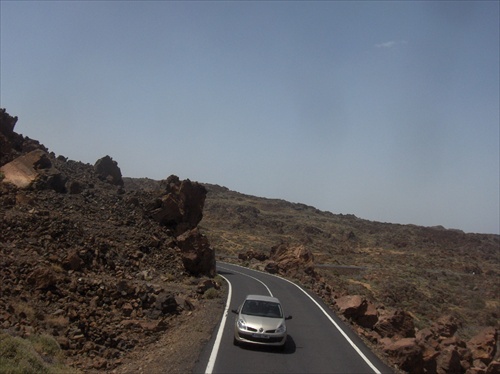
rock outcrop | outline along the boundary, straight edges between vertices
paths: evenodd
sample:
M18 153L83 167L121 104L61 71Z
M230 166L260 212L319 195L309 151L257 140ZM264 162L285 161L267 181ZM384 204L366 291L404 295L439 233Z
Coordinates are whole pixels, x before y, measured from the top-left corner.
M206 190L194 182L180 180L174 176L167 179L166 186L152 190L127 190L116 162L107 155L93 166L55 156L42 145L13 131L17 118L9 116L2 108L0 112L0 252L0 327L4 333L24 337L34 334L48 334L54 336L72 365L85 371L101 370L109 372L119 365L123 356L134 349L156 340L182 314L186 315L202 303L203 295L198 292L197 284L215 275L215 257L207 238L198 231L197 226L201 218ZM152 217L150 204L158 199L163 217L170 217L166 222ZM197 282L192 282L193 275L199 278Z
M195 228L177 237L177 243L181 250L182 261L186 270L191 274L198 276L201 275L206 275L212 277L216 275L215 260L215 254L208 241L207 237L201 234L197 228Z
M165 194L152 200L147 207L147 214L162 225L171 230L177 235L180 235L187 231L195 228L201 220L203 216L203 208L207 191L201 184L188 180L180 181L177 176L172 175L160 184L165 188Z
M411 373L460 373L475 374L497 373L500 365L498 358L500 355L497 351L498 341L498 331L492 327L486 329L466 343L456 335L459 327L458 321L452 316L446 315L434 322L431 327L420 330L416 328L412 315L405 311L380 306L360 295L336 295L333 286L327 284L315 273L313 254L303 245L293 245L282 243L272 248L268 257L261 257L251 250L241 253L238 257L240 261L261 260L261 264L250 262L251 266L268 272L294 278L305 284L310 284L313 290L327 302L330 301L339 314L354 325L358 333L376 345L387 356L388 360L400 370Z
M277 273L299 279L305 277L315 277L314 264L314 257L311 251L307 249L304 245L292 245L288 243L282 243L271 248L269 256L269 261L265 267L268 271Z
M98 178L109 183L113 185L119 186L123 186L123 181L121 171L119 167L117 162L113 160L109 155L97 160L94 166L95 171Z
M46 151L38 149L21 156L6 164L0 167L0 172L2 172L4 177L3 182L12 184L19 188L27 188L32 187L36 189L52 189L58 192L65 192L67 179L61 172L54 167Z

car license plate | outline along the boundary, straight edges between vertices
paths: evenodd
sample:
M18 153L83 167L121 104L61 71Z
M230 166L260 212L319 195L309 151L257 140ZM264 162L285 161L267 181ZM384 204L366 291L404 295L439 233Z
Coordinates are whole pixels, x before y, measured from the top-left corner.
M257 338L265 339L269 339L270 337L269 335L259 334L254 334L256 333L252 334L252 337Z

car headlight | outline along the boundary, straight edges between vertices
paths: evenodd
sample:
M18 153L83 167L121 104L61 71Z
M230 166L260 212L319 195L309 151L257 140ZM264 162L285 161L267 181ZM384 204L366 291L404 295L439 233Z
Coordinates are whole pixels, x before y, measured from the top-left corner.
M237 325L239 329L246 330L246 324L244 320L242 319L240 319L237 321Z
M286 328L285 324L281 324L276 330L276 333L282 333L286 332Z

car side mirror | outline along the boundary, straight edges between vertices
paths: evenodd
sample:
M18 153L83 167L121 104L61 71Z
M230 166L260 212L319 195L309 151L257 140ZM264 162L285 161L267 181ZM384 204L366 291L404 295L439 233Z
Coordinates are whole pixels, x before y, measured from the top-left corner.
M289 320L293 318L290 314L289 316L285 317L285 320Z
M240 314L239 313L237 309L232 309L231 312L236 314Z

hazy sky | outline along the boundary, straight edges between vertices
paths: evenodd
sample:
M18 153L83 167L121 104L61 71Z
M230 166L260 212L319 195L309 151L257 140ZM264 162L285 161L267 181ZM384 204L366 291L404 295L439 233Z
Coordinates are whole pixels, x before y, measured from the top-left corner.
M467 232L500 233L499 5L499 1L389 2L259 2L1 1L1 67L0 106L19 118L16 131L44 143L54 154L91 164L107 154L117 161L124 176L162 179L174 173L183 179L222 185L242 193L303 203L333 213L351 214L374 221L463 229Z

